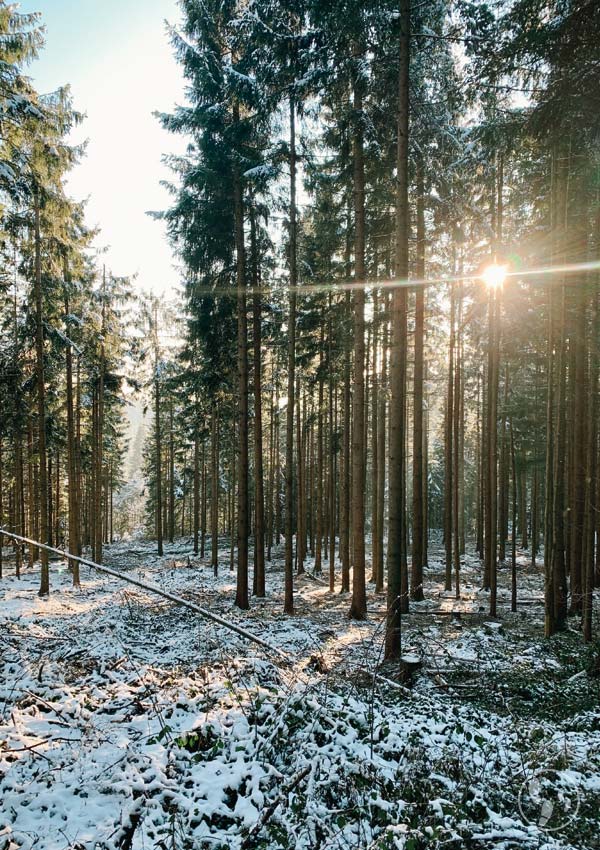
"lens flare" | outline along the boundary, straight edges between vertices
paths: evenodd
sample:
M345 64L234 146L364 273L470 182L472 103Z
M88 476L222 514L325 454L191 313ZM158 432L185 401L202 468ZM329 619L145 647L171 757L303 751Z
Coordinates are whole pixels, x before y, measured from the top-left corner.
M481 276L482 279L490 289L497 289L502 287L507 275L507 267L502 265L492 264L486 268Z

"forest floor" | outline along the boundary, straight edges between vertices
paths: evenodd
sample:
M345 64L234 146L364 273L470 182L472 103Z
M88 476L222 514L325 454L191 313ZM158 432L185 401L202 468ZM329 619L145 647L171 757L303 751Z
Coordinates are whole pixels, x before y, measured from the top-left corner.
M268 566L266 600L253 599L248 613L232 607L235 579L224 548L218 579L207 562L193 557L189 540L170 545L160 560L150 544L135 540L106 548L105 563L191 600L261 636L287 653L287 660L162 598L83 567L81 590L72 589L65 564L52 563L50 599L37 598L38 569L26 569L20 582L8 575L0 583L0 849L87 850L306 848L405 848L600 848L600 678L597 672L599 645L584 647L575 619L566 633L544 640L542 571L532 569L524 552L519 559L519 610L509 612L509 570L500 570L499 620L489 621L478 559L467 555L463 568L463 598L458 602L443 591L442 553L433 551L426 577L426 602L414 604L404 620L404 648L423 662L408 689L396 680L396 667L381 667L385 596L369 591L369 617L362 624L348 620L349 599L308 574L297 579L295 616L283 616L283 552Z

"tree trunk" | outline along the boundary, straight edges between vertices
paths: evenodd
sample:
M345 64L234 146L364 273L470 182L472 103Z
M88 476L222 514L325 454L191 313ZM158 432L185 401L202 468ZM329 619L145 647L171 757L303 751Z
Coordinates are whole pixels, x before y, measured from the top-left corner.
M175 529L175 459L174 426L173 400L171 396L169 400L169 431L168 454L169 471L168 476L169 480L168 493L168 538L170 543L174 543Z
M196 556L199 552L200 511L200 460L198 426L198 412L196 409L195 416L194 446L193 463L193 551Z
M290 126L289 149L290 183L289 231L289 284L288 353L288 373L286 427L285 507L285 588L284 613L294 614L293 584L294 580L293 557L293 517L294 469L294 418L296 314L297 262L296 182L296 107L294 98L290 96L289 107Z
M219 520L218 516L219 504L219 446L218 423L218 410L216 404L213 404L211 419L211 565L213 568L215 578L218 574L218 528Z
M237 357L238 379L238 426L237 443L238 447L237 474L238 491L237 498L237 575L235 604L242 610L249 609L248 590L248 545L249 523L248 477L248 357L245 250L244 241L244 215L242 181L237 165L234 175L234 204L237 296L238 322ZM239 122L239 109L236 104L234 108L234 122Z
M158 338L158 306L155 300L153 311L155 360L154 365L154 397L155 453L155 476L156 490L155 497L157 552L159 556L163 556L163 532L162 479L162 455L160 415L161 409Z
M403 592L403 556L405 536L405 504L404 479L406 344L406 309L407 301L405 284L393 289L392 316L391 384L392 391L390 417L389 478L388 570L387 620L385 654L386 659L399 658L401 654L401 616L409 603ZM401 284L408 281L409 209L408 196L409 111L410 0L400 0L400 24L401 30L399 48L397 170L396 223L396 251L395 276Z
M254 594L261 598L265 596L265 545L264 500L263 439L262 430L262 383L261 348L262 344L261 333L261 303L256 230L254 210L251 214L252 283L253 287L253 328L254 380L254 454L255 512L254 527L255 531Z
M365 381L365 321L364 317L366 272L365 265L365 182L362 119L363 101L363 85L358 75L354 82L353 108L356 118L356 124L353 131L353 178L355 223L354 318L354 383L352 439L352 539L353 565L352 598L350 612L352 618L360 620L366 618L365 537L365 444L364 433ZM355 49L355 59L362 55Z
M453 531L453 499L454 487L453 480L454 466L453 462L454 454L454 428L453 430L455 395L454 391L455 373L455 315L456 311L455 290L455 285L453 281L450 285L450 321L449 358L445 423L445 431L444 454L445 461L444 492L444 535L445 557L445 591L450 591L452 587Z
M44 362L43 298L42 293L41 250L40 215L39 198L36 196L34 213L35 259L34 296L36 324L35 350L36 354L37 412L38 433L40 533L41 543L48 544L49 538L48 493L46 438L46 414ZM49 564L47 551L40 549L41 570L39 596L47 596L50 590L49 581Z
M415 601L423 600L423 581L425 521L424 512L424 431L423 427L424 405L423 397L424 381L425 288L423 283L425 276L425 211L423 162L419 156L417 163L417 199L416 216L417 260L415 269L417 280L415 299L415 328L413 394L413 471L412 479L413 491L412 498L413 530L412 551L411 596Z

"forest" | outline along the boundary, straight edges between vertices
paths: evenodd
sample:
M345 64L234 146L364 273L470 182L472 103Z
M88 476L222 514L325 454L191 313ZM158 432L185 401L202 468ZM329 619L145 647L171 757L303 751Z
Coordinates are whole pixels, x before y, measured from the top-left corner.
M517 848L594 850L600 840L600 3L590 0L181 0L163 31L185 80L185 99L154 119L184 143L183 153L164 152L170 206L148 213L167 238L181 285L162 295L134 275L115 274L103 257L101 228L89 225L85 200L71 197L68 178L87 151L72 139L84 116L69 87L38 93L29 74L46 41L43 17L0 2L0 850L173 850Z

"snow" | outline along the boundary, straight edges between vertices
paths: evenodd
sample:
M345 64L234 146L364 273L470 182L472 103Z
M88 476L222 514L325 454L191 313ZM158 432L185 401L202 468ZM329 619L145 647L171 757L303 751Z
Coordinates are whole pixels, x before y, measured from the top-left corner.
M457 688L516 667L530 677L562 671L560 657L547 657L531 634L542 623L539 603L511 616L508 594L499 593L503 629L486 627L490 621L479 613L478 564L466 559L461 609L474 616L460 620L436 614L443 603L440 566L432 558L425 593L435 606L420 604L405 618L404 655L424 661L411 690L394 685L392 667L373 680L372 671L380 656L385 596L369 592L369 620L360 624L348 620L349 598L306 576L297 578L295 618L282 616L283 573L280 551L267 573L268 596L243 613L231 606L234 584L225 541L217 580L208 563L194 558L188 540L170 546L161 560L143 540L107 546L106 563L143 581L154 583L265 639L291 656L291 663L226 628L146 591L82 568L83 590L73 590L66 565L52 563L51 597L38 598L39 569L26 570L20 582L8 575L0 583L0 848L33 850L133 848L309 848L457 846L570 848L592 846L600 797L600 710L577 711L563 723L505 712L499 690L496 711L469 699ZM517 807L519 791L532 772L543 770L563 789L578 789L584 801L576 828L550 833L527 821ZM531 599L539 595L541 577L524 570L520 580ZM578 676L567 687L581 689L585 680Z

